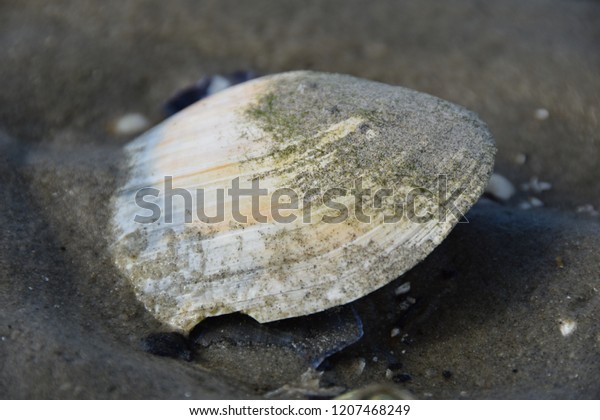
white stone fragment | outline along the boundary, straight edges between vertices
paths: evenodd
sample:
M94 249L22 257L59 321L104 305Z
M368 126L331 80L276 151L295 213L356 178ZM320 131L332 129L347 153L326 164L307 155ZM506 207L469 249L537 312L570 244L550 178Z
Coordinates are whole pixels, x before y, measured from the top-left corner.
M509 180L503 176L497 173L493 173L486 187L485 192L502 201L507 201L513 196L515 192L515 188Z
M535 110L534 115L537 120L545 120L549 118L549 114L550 115L548 110L544 108L539 108Z
M398 328L396 327L391 330L390 335L392 338L398 336L400 334L401 330Z
M115 121L114 126L114 133L117 135L126 136L130 135L137 134L145 130L149 127L150 123L147 118L143 115L139 113L129 113L122 116Z

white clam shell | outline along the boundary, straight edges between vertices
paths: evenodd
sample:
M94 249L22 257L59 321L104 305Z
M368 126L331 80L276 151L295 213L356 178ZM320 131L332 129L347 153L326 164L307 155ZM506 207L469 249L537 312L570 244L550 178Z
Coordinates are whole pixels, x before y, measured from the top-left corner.
M481 195L491 172L495 149L489 132L476 116L462 108L426 94L347 76L308 72L291 72L257 79L226 90L193 105L127 145L128 173L113 203L114 262L130 281L138 297L156 318L176 329L187 331L205 317L240 311L262 322L313 313L360 298L398 277L428 255L458 221L459 211L464 213ZM353 189L358 178L373 194L364 197L371 223L362 223L349 210L349 217L341 223L325 223L321 216L340 214L322 203L323 193L334 188ZM454 214L420 220L404 217L397 223L384 223L383 218L415 187L437 192L441 174L445 176L447 189L441 201L425 200L420 209L436 214L439 207L458 210ZM251 197L239 198L240 213L249 217L248 223L239 223L232 215L232 198L227 193L236 177L242 188L249 188L255 178L270 192L259 200L259 211L268 218L265 223L252 219ZM282 223L274 219L270 199L276 188L291 188L298 193L297 210L280 212L299 215L293 223ZM145 187L157 188L158 197L144 198L161 206L161 217L154 223L135 223L135 216L150 213L136 204L136 192ZM173 198L173 222L166 222L163 200L166 176L172 177L172 187L186 189L194 200L191 213L184 208L184 198ZM207 224L197 217L196 191L203 188L205 213L212 217L220 204L215 191L224 190L224 222ZM375 209L372 195L381 188L392 189L394 196ZM337 196L335 201L352 207L354 195ZM310 206L312 218L309 224L301 217Z

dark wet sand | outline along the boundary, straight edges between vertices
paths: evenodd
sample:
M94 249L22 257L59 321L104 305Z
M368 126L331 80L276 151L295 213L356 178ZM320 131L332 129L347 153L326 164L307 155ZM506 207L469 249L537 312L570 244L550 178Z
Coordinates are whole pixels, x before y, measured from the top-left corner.
M249 350L244 364L236 364L239 353L225 349L218 365L208 357L192 362L157 357L140 351L139 339L162 328L139 304L108 258L105 238L109 200L117 182L121 146L130 139L116 136L107 129L115 118L135 110L159 122L161 104L175 92L207 74L249 68L265 73L304 69L339 72L409 87L467 106L487 122L498 143L497 170L517 186L535 176L552 184L552 189L535 195L545 207L521 211L517 204L528 195L522 192L506 205L482 200L468 215L470 224L459 225L434 253L398 281L355 304L365 323L365 338L332 359L324 378L331 384L351 389L373 383L394 383L384 376L389 364L412 379L401 384L419 398L600 398L600 218L576 212L578 206L589 204L600 209L600 31L600 3L593 1L504 1L493 3L462 1L378 2L374 5L356 1L304 2L173 2L5 1L0 4L0 307L0 396L6 398L257 398L278 385L255 373L269 368L256 349ZM416 304L404 312L392 290L410 280ZM575 321L577 329L565 338L560 331L561 321ZM540 121L533 116L537 108L547 108L550 118ZM360 357L367 361L360 376L352 368ZM298 374L292 369L277 378L293 380ZM390 329L400 326L403 334L391 339ZM529 157L524 165L515 161L520 152Z

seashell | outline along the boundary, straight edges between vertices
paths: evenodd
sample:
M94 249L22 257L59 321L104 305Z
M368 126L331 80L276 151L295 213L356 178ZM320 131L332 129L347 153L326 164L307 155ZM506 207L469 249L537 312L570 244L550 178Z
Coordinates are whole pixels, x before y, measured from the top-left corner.
M113 202L112 228L114 261L147 309L159 320L177 330L188 331L203 318L240 311L262 323L319 312L357 299L392 281L424 258L439 244L483 192L492 171L495 147L486 126L471 112L430 95L348 76L301 71L263 77L226 89L181 111L126 146L127 172Z

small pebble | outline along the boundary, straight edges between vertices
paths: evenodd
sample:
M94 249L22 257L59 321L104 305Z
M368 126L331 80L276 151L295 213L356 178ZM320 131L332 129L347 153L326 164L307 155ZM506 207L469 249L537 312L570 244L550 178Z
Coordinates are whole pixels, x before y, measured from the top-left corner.
M385 375L386 379L391 379L393 376L394 375L392 370L390 369L386 369Z
M538 108L537 110L536 108L534 115L537 120L545 120L549 118L549 114L550 115L548 110L544 108Z
M565 337L570 336L577 328L577 323L573 320L568 319L560 321L560 331L564 338Z
M529 201L533 208L534 207L540 207L544 206L544 203L539 199L535 197L531 197L530 196Z
M150 123L146 117L139 113L130 113L124 115L115 121L113 125L113 130L114 134L122 136L127 136L137 134L147 129L150 125Z
M532 177L529 182L525 183L520 186L523 191L530 191L534 193L540 193L552 189L552 184L548 182L541 181L536 177Z
M523 153L518 153L515 157L515 163L522 165L526 163L528 159L527 155Z
M579 213L584 213L594 217L597 217L600 213L599 211L595 209L593 205L589 204L584 205L576 207L576 212Z
M410 282L406 282L402 284L395 289L395 295L397 296L408 293L410 291L411 287L411 286Z
M399 309L403 311L407 310L413 305L416 303L416 299L412 297L409 296L399 304Z
M564 262L561 256L557 256L555 259L556 264L557 268L561 269L565 267Z
M396 327L391 330L390 335L391 337L395 337L399 335L400 333L400 329Z
M501 175L494 172L491 176L487 186L486 185L485 193L492 195L495 198L502 201L507 201L513 196L515 192L515 188L511 182L508 179Z

